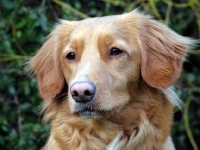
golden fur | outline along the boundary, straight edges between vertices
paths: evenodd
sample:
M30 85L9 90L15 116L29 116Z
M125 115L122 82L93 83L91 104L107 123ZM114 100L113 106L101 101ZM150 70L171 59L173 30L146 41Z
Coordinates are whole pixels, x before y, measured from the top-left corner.
M181 36L177 34L158 21L153 20L150 16L142 14L135 10L133 12L121 15L103 17L86 19L79 21L69 21L61 20L49 35L46 41L39 51L30 62L30 67L37 76L40 93L45 102L43 108L45 112L44 121L51 121L51 127L50 136L44 148L46 150L52 149L59 150L160 150L173 150L174 148L170 135L173 115L173 107L179 104L179 100L169 87L176 81L180 74L183 61L189 46L193 44L192 40ZM96 110L94 114L86 115L76 113L77 105L70 94L69 89L76 82L81 82L85 81L92 81L97 87L95 96L92 104L87 107ZM118 55L110 56L110 50L114 47L123 51L123 53ZM71 52L76 54L75 60L67 60L66 57Z

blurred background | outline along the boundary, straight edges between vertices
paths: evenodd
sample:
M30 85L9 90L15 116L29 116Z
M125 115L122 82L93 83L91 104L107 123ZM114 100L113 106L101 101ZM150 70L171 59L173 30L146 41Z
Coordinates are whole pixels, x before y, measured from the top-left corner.
M188 36L196 39L200 39L200 0L110 0L35 0L0 0L0 150L37 150L43 146L49 133L49 125L42 125L42 117L38 112L43 101L39 96L37 85L36 78L30 78L30 73L27 68L26 63L35 53L42 44L44 38L51 30L54 23L60 18L71 20L77 20L91 17L118 14L131 11L136 8L140 8L141 11L153 15L157 20L161 20L178 33L184 36ZM200 149L200 45L195 49L190 51L180 78L174 86L177 93L185 105L182 110L175 110L174 121L172 132L172 136L177 150L196 150Z

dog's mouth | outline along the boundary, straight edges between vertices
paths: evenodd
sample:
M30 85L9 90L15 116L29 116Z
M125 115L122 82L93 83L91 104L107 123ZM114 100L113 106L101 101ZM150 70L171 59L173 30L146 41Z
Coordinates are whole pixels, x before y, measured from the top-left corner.
M93 108L95 107L81 106L83 107L77 107L75 110L74 114L78 115L79 116L84 119L98 119L103 118L103 113L104 115L105 111L97 109Z
M94 110L87 109L83 110L77 113L79 114L81 118L86 119L98 119L102 118L102 116L99 111L95 110Z

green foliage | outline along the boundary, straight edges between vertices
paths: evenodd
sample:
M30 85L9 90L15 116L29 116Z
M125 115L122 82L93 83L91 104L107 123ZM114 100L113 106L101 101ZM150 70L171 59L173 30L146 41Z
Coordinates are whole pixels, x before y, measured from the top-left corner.
M49 0L37 1L31 0L27 1L23 0L1 0L0 5L0 81L0 149L7 150L24 149L35 150L41 148L47 139L49 132L49 125L42 125L42 117L38 116L39 108L42 101L38 94L37 83L35 78L29 78L30 72L25 64L41 45L44 38L50 31L54 23L58 18L62 18L70 20L77 20L89 17L117 14L130 11L135 8L139 8L143 11L153 14L157 19L162 20L170 26L174 30L182 35L192 37L198 39L200 36L200 2L197 0L185 1L187 0L150 0L146 1L138 0L90 0L76 0L72 1L68 0ZM177 149L192 149L197 150L200 144L200 140L196 140L200 137L200 85L200 50L194 50L190 52L188 60L184 65L184 70L180 79L175 86L177 92L186 105L182 111L175 112L175 121L173 126L172 135Z

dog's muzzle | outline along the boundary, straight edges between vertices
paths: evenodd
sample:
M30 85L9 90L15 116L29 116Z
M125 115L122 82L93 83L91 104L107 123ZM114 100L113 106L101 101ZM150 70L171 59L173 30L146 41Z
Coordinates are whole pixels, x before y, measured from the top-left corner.
M75 104L75 114L79 114L81 118L87 119L91 118L96 119L100 117L101 116L94 103L94 99L96 91L96 87L94 83L89 81L84 81L86 82L75 82L70 88L70 93L73 99L76 103Z

